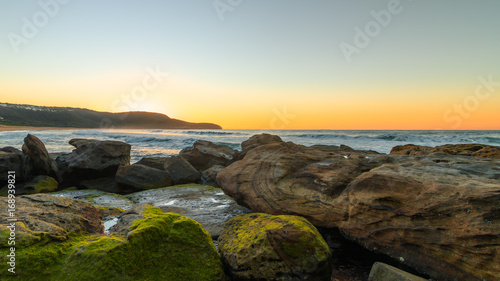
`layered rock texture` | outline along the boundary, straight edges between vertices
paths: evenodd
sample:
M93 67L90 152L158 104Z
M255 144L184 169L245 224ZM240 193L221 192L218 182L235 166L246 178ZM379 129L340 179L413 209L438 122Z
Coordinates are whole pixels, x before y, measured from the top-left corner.
M243 159L235 162L218 173L217 182L225 192L254 211L275 214L288 214L304 216L316 226L329 227L338 227L345 236L371 250L386 254L438 280L496 280L500 278L500 216L498 203L500 199L500 160L472 156L470 146L456 147L453 153L430 153L426 156L388 156L366 151L355 151L347 147L321 146L306 147L290 143L275 142L255 147L247 152ZM482 156L491 157L489 152Z

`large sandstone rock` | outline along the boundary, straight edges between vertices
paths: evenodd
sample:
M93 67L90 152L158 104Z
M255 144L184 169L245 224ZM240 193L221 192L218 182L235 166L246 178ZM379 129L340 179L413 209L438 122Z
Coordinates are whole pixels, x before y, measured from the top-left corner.
M47 175L57 179L59 179L59 173L58 168L55 162L51 157L42 141L36 137L32 135L28 134L24 139L24 143L22 147L22 151L25 156L24 161L24 169L25 177L28 178L38 175Z
M232 160L234 155L237 152L228 146L215 144L209 141L198 140L194 143L192 147L185 148L178 154L185 159L195 168L199 171L205 170L215 165L219 165L226 166Z
M130 155L131 145L118 141L105 141L81 139L72 139L69 143L77 148L70 153L58 156L56 161L63 175L63 186L79 185L82 180L88 180L106 177L114 177L119 166L126 166L130 164Z
M227 222L219 239L219 250L223 262L228 270L232 280L315 280L331 280L331 255L329 247L314 226L302 217L292 216L275 216L259 213L236 216Z
M200 172L199 172L187 161L183 157L177 156L172 156L168 157L158 157L144 158L135 164L139 164L158 169L168 171L172 179L172 184L175 185L191 183L199 183L201 178Z
M395 146L391 151L391 155L403 155L422 156L441 153L441 154L456 155L472 156L488 158L500 159L500 147L480 144L465 144L449 145L445 145L434 147L421 146L410 144L409 145Z
M387 164L374 169L356 178L336 201L337 205L347 204L348 216L342 222L338 218L332 221L332 225L339 226L345 235L369 249L389 255L438 280L500 280L500 264L498 260L500 253L500 220L498 204L500 200L500 161L465 157L449 156L447 157L431 157L418 161L413 161L400 164Z
M216 179L218 173L226 167L219 165L215 165L210 168L203 171L202 172L202 177L201 179L203 184L210 185L210 186L219 187L217 182Z
M23 162L23 155L21 151L15 148L11 147L5 147L0 149L0 178L1 186L7 182L8 178L8 171L16 171L16 176L18 180L23 178L22 166Z
M314 224L318 226L326 226L331 225L331 217L334 212L340 220L348 216L344 205L333 204L333 200L338 197L351 181L361 174L388 161L388 156L372 152L354 151L348 147L322 146L308 147L291 143L278 142L259 146L249 151L244 159L235 162L221 171L217 175L217 182L224 192L234 198L239 203L257 212L263 212L271 214L297 214L305 217Z
M144 165L138 164L134 164L129 166L121 166L116 173L116 177L115 179L117 183L130 187L132 187L138 190L144 190L165 187L172 185L172 180L170 174L166 171L153 168Z

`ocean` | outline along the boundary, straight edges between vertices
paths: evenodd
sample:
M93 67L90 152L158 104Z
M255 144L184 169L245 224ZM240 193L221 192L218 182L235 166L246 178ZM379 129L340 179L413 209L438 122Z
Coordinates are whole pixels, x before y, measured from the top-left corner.
M0 147L11 146L21 149L24 137L29 133L36 136L43 141L47 149L51 153L71 152L74 148L68 143L70 139L79 138L123 141L132 145L131 162L135 163L144 157L176 155L184 148L190 146L197 140L207 140L219 144L227 145L235 149L241 149L240 144L255 134L266 133L278 135L284 140L308 146L317 144L328 145L339 145L343 144L359 150L372 150L382 153L389 153L392 147L399 145L410 144L430 146L435 146L447 144L477 143L500 146L500 131L381 131L375 130L371 131L365 130L342 131L330 130L293 130L271 131L237 130L99 130L59 130L37 131L20 131L0 132Z

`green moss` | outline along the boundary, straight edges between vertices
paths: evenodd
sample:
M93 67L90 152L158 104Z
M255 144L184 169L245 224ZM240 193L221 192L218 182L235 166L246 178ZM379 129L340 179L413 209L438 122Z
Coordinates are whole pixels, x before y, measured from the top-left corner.
M148 206L143 213L145 218L134 222L127 237L115 235L72 237L66 241L61 242L37 243L28 247L18 248L16 254L16 269L21 275L12 278L22 280L58 280L83 280L87 281L92 280L126 280L222 280L223 276L222 266L218 255L209 235L197 222L173 213L162 213L159 208ZM7 249L2 249L0 262L5 263ZM3 271L0 275L0 279L9 276L9 272ZM5 232L1 229L0 236Z
M26 188L27 189L25 194L31 194L44 193L56 191L58 187L58 183L54 178L50 177L44 177L43 179L37 182L32 185L27 185Z
M223 260L231 270L230 274L237 278L258 279L287 280L300 277L304 273L315 275L318 280L327 280L330 276L331 253L328 246L316 228L305 219L297 216L275 216L259 213L239 215L228 221L219 239L219 249Z

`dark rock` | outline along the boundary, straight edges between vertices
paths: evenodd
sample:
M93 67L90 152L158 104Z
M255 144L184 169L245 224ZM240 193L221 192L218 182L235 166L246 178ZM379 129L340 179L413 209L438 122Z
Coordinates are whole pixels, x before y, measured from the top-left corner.
M208 185L216 187L219 187L217 182L216 179L217 174L223 169L224 169L224 167L220 165L215 165L210 168L202 172L202 183Z
M127 186L132 187L139 190L144 190L156 188L165 187L172 185L172 180L170 174L166 171L148 167L144 165L138 164L134 164L129 166L121 166L116 173L115 179L117 183Z
M410 145L395 146L391 151L391 155L400 155L423 156L434 154L460 155L467 156L483 157L485 158L500 159L500 147L480 144L468 144L446 145L434 147L421 146L409 144Z
M23 155L21 151L15 148L11 147L5 147L0 149L0 182L2 182L2 185L6 183L8 179L8 171L14 171L16 175L16 180L23 179L23 173L22 169L23 159Z
M168 171L172 179L173 185L185 184L190 183L199 183L201 178L200 173L187 161L183 158L179 156L173 156L169 157L158 157L144 158L135 164L141 164L149 167Z
M219 239L219 251L223 262L228 271L230 277L235 280L331 280L331 255L329 247L314 226L305 219L297 216L273 216L259 213L236 216L226 223Z
M63 186L68 187L74 185L79 185L81 181L95 179L105 177L114 177L117 170L120 165L126 166L130 164L130 155L131 145L118 141L104 141L81 139L72 139L69 143L77 148L70 153L58 156L56 160L63 175Z
M295 214L303 216L317 226L330 226L332 214L348 217L345 208L332 203L334 198L338 197L351 181L361 174L388 161L390 157L373 152L355 151L345 151L335 146L308 147L291 143L272 143L266 145L262 145L249 151L244 159L235 162L218 173L217 178L218 183L225 193L233 197L239 203L257 212L263 212L273 214Z
M205 170L215 165L219 165L226 166L232 160L234 155L237 152L228 146L224 145L218 145L213 143L209 141L205 141L199 140L194 143L192 147L185 148L178 154L189 162L193 167L199 171Z
M126 193L134 192L134 189L121 186L115 181L115 177L103 177L105 178L100 178L89 180L87 180L81 181L79 186L86 189L94 190L98 190L111 193L128 194Z
M32 135L28 134L24 139L24 143L22 147L22 151L25 156L24 161L24 172L26 178L30 178L37 175L47 175L59 180L60 178L58 168L54 160L50 156L45 146L41 140L36 137Z

